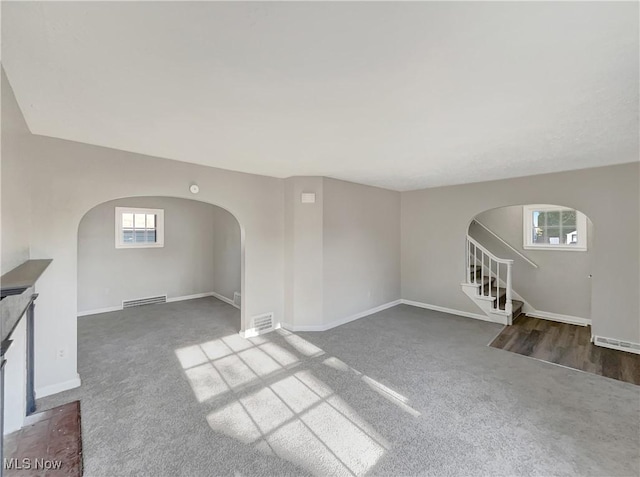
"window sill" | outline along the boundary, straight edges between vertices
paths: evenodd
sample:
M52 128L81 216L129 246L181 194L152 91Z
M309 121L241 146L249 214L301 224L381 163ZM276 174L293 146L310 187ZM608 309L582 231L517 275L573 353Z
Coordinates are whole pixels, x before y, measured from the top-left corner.
M117 246L116 244L116 249L132 249L151 248L163 248L165 244L118 244Z
M584 247L570 247L564 246L566 247L558 246L539 246L525 245L522 247L526 250L533 250L556 251L561 251L582 252L586 252L588 248Z

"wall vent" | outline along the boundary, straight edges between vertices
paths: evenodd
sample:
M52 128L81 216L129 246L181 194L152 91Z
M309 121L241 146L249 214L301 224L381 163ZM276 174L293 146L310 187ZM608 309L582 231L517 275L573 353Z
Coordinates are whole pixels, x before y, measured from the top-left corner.
M594 336L594 344L598 345L611 348L630 352L640 354L640 344L618 340L610 338L606 338L601 336Z
M242 293L234 292L233 302L236 307L240 308L241 304L241 294Z
M262 315L256 316L252 318L252 327L257 334L265 333L274 329L274 317L273 313L267 313Z
M167 303L167 295L162 295L160 296L148 297L123 301L122 304L123 309L128 308L147 305L156 304Z

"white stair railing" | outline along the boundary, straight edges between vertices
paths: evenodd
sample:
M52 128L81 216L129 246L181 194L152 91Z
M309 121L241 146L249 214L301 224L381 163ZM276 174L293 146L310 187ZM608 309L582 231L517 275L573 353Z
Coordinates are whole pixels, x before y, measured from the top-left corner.
M494 255L479 243L467 234L466 249L466 262L467 270L466 279L467 283L475 285L477 290L477 296L484 297L490 301L493 312L507 314L509 317L512 313L512 268L514 261L509 259L502 259ZM501 288L506 291L504 310L500 306ZM495 278L495 290L493 286Z

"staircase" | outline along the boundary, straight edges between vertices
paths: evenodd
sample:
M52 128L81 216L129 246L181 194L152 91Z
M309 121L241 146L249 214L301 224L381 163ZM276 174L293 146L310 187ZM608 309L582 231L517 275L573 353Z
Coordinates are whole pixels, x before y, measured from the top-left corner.
M511 325L516 318L522 313L523 302L512 298L513 293L512 286L512 276L513 260L498 258L470 236L467 236L466 249L466 280L461 285L463 292L473 300L492 321L507 325Z

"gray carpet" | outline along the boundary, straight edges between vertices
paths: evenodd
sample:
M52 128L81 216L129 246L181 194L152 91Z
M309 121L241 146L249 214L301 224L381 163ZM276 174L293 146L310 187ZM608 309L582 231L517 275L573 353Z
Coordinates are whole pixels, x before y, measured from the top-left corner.
M640 387L530 359L486 346L502 327L493 324L402 305L323 333L272 333L249 341L238 337L239 311L211 297L81 318L78 325L80 388L37 401L41 410L75 399L81 399L85 476L147 475L151 476L252 475L550 475L637 476L640 472Z

